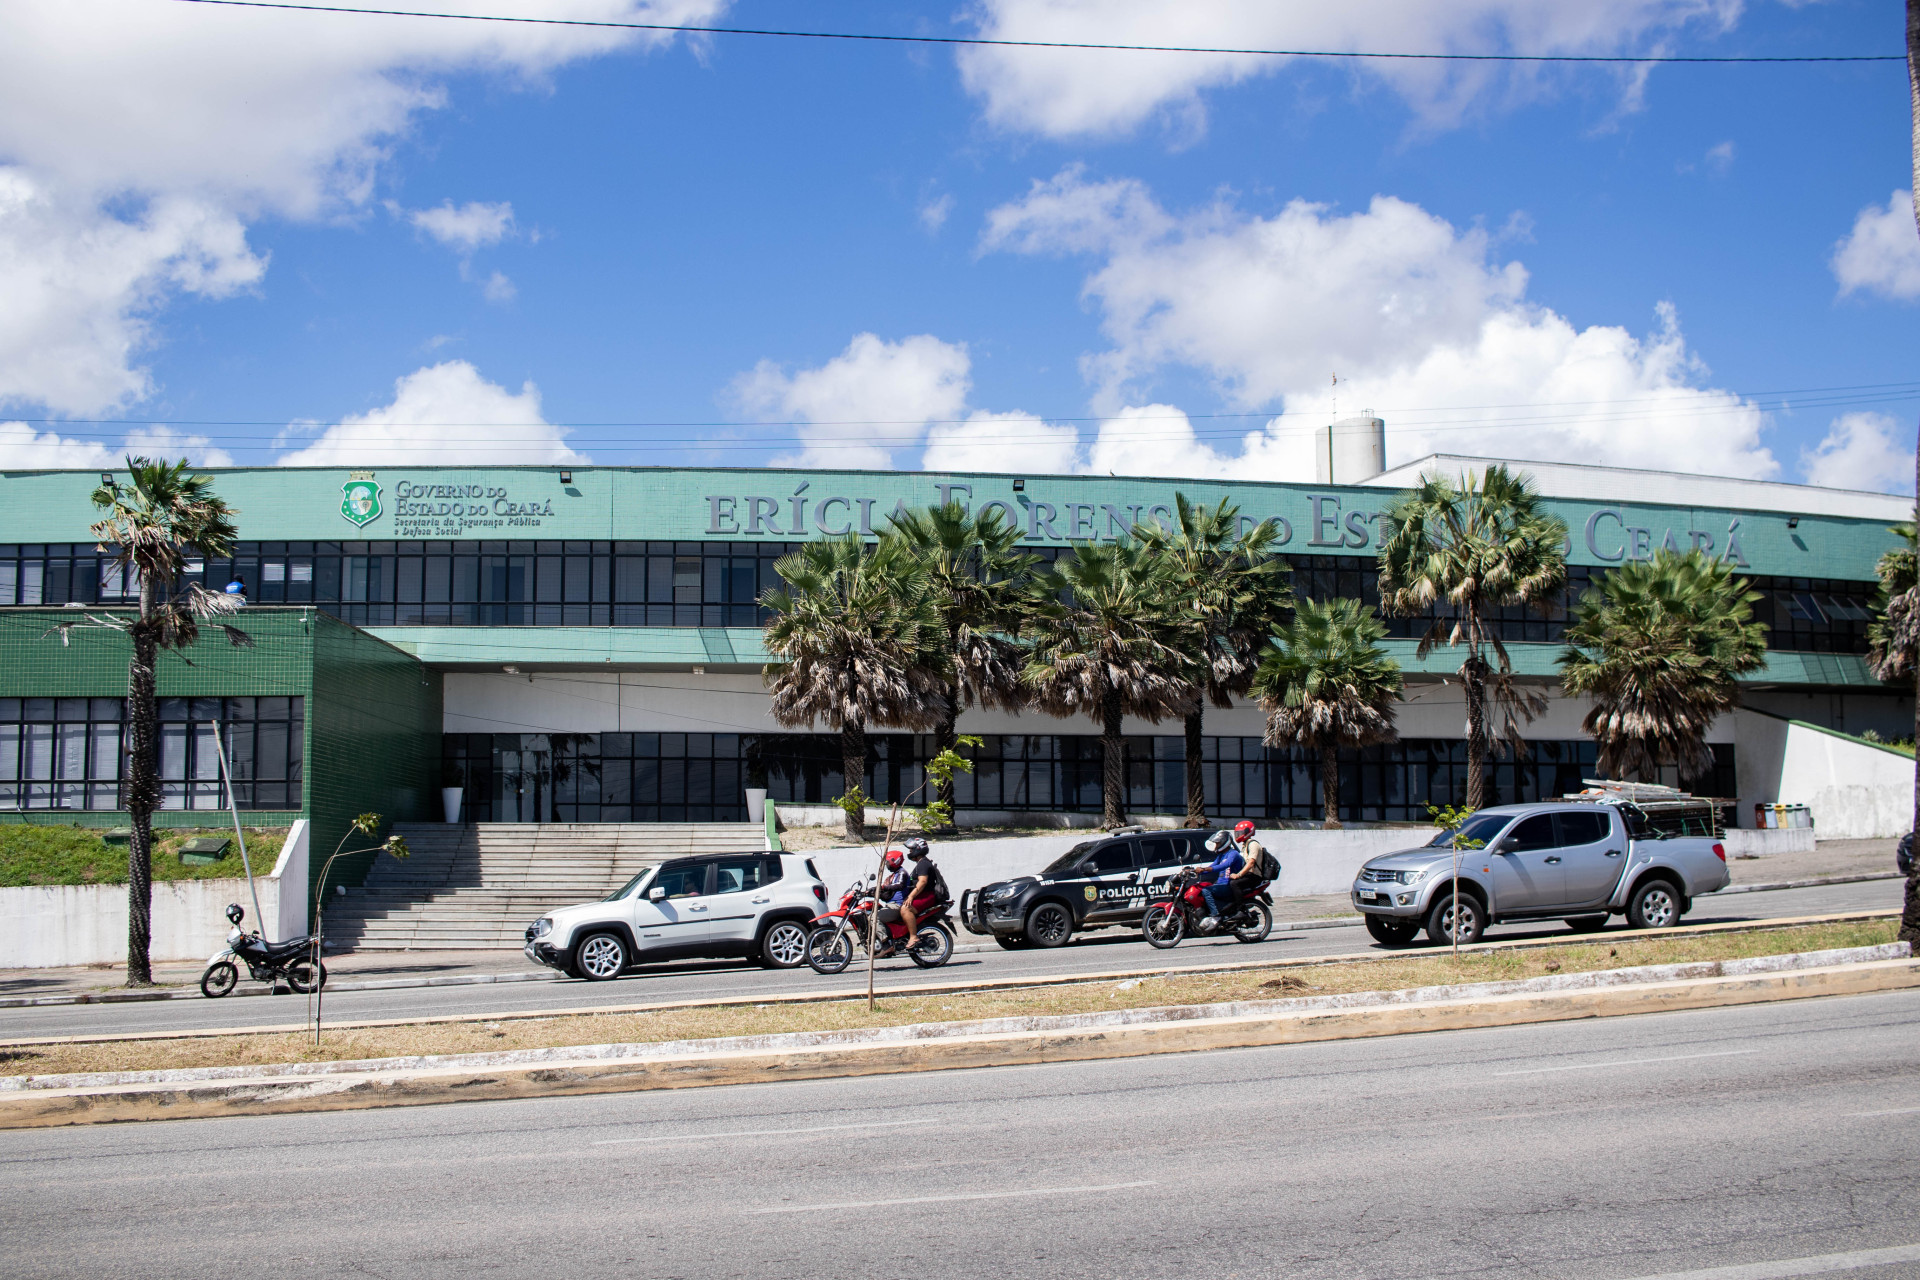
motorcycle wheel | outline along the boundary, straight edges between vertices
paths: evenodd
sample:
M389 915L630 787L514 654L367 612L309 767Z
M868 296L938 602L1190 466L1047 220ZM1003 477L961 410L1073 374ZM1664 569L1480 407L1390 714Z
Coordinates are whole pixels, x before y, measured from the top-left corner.
M950 959L953 948L953 939L945 930L936 926L926 926L917 932L912 946L908 953L914 964L921 968L930 968L942 966Z
M323 963L317 964L306 957L292 963L286 970L287 983L294 993L305 994L324 986L326 979L326 972ZM314 981L316 967L318 971L318 982Z
M1273 926L1272 914L1265 905L1257 901L1249 901L1241 908L1248 921L1233 930L1235 938L1242 943L1259 943L1267 937Z
M1169 903L1162 903L1149 907L1142 919L1141 927L1144 938L1152 946L1158 949L1167 949L1177 946L1184 936L1186 925L1185 914Z
M817 972L826 975L834 975L843 971L851 964L854 949L851 939L844 930L824 926L816 929L809 935L806 954L807 963Z
M200 985L203 995L208 998L220 998L230 993L238 983L238 969L231 961L219 961L209 966L203 974Z

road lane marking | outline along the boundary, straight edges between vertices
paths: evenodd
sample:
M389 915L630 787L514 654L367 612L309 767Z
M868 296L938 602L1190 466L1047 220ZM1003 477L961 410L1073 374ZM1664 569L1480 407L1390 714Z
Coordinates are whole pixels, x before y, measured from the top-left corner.
M919 1204L1094 1193L1158 1186L1154 1181L1137 1181L1124 1183L1087 1186L1035 1188L1010 1191L955 1194L790 1206L782 1206L745 1210L747 1215L758 1215L887 1207Z
M1774 1280L1920 1261L1920 1245L1905 1245L1886 1248L1820 1255L1778 1261L1736 1265L1636 1277L1635 1280Z
M1598 1063L1578 1064L1541 1068L1497 1072L1492 1074L1498 1077L1609 1068L1745 1055L1759 1053L1758 1049L1750 1049L1633 1060L1622 1060Z
M702 1141L711 1139L789 1135L912 1126L938 1123L935 1118L887 1122L850 1123L798 1128L646 1136L596 1141L591 1145L606 1145L682 1141Z
M1861 1118L1911 1114L1920 1112L1920 1107L1908 1107L1895 1109L1870 1111L1857 1113L1847 1113L1841 1118Z

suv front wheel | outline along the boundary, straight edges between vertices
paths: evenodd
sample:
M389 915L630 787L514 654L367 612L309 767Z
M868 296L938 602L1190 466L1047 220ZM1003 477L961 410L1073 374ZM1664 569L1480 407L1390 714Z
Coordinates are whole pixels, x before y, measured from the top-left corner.
M614 933L595 933L583 940L576 950L574 966L582 977L590 981L605 981L619 976L626 967L628 956L626 943Z
M1034 944L1043 948L1052 948L1064 945L1070 940L1073 930L1073 921L1071 913L1064 905L1057 902L1045 902L1033 909L1027 919L1024 934Z

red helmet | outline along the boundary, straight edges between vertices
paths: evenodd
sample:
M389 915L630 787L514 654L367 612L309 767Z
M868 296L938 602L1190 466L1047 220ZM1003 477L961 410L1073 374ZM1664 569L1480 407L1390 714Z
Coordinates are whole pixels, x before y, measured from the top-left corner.
M1251 838L1255 832L1255 824L1249 820L1241 820L1234 825L1233 832L1236 840L1243 841Z
M884 865L889 870L898 870L903 865L904 857L899 850L888 850L884 858Z

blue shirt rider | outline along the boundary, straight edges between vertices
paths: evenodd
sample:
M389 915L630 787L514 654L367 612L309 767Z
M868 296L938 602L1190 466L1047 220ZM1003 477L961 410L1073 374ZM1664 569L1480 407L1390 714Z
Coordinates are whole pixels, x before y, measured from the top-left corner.
M1207 839L1205 848L1215 856L1209 868L1215 879L1202 890L1210 914L1202 923L1202 928L1209 930L1217 926L1221 910L1216 894L1223 890L1230 892L1229 882L1234 874L1244 866L1244 859L1235 846L1231 834L1224 830L1216 832Z

